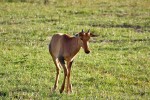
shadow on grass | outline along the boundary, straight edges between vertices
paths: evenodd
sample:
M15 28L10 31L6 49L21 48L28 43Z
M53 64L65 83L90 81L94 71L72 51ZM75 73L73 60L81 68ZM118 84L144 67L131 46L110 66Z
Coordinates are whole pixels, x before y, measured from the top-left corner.
M93 27L97 27L108 28L133 28L138 29L143 28L141 26L137 25L133 25L125 23L118 25L110 25L96 24L92 24Z
M99 50L103 51L101 50L105 51L103 50L110 51L123 51L134 50L135 51L143 49L148 49L148 47L132 47L134 48L128 47L107 47L103 48L99 48L98 50Z
M0 72L0 78L2 78L8 76L8 73Z
M125 40L100 40L100 42L129 42L127 41L131 42L135 42L146 41L150 41L150 39L135 39L127 40L123 39Z
M8 94L6 92L2 91L0 91L0 97L4 97Z
M107 28L123 28L130 29L134 29L135 32L140 33L146 32L150 32L150 26L148 26L148 25L144 27L140 25L134 25L126 23L118 24L108 24L94 23L90 23L87 25L94 27ZM81 23L81 25L85 25L83 24Z
M57 92L52 92L51 90L51 93L49 95L50 98L54 99L58 99L58 100L62 98L63 94L61 94Z
M105 48L100 48L97 50L101 50L112 51L126 51L130 49L128 48L113 48L107 47Z
M133 39L127 40L129 39L116 40L105 40L107 39L101 40L96 40L98 41L94 40L90 40L90 42L95 43L102 43L100 42L109 43L116 43L129 42L145 42L150 41L150 39L148 38L146 39Z

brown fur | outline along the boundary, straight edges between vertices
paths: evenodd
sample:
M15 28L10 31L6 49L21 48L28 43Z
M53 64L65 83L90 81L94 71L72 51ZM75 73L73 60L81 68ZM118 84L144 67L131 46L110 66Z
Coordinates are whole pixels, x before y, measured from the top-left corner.
M90 38L90 37L95 36L88 31L87 33L83 32L83 29L82 32L79 33L75 36L77 37L72 37L68 35L64 34L57 34L53 35L53 36L49 45L49 51L53 59L54 63L55 64L57 73L56 74L56 80L54 86L53 91L55 91L58 85L59 74L60 66L61 65L63 67L64 71L64 78L63 83L60 90L60 92L61 94L64 90L66 78L67 78L67 85L66 89L67 93L73 92L72 91L72 87L70 81L70 76L71 66L75 56L79 51L81 47L84 49L85 53L90 53L90 51L88 47L88 42ZM65 60L67 64L65 65ZM66 66L67 65L67 68Z

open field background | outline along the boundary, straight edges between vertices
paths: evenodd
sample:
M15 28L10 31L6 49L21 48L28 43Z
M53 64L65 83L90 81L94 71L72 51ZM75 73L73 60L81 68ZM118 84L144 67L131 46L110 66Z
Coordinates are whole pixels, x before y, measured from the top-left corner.
M150 0L75 0L50 0L45 5L43 0L0 0L0 99L4 100L11 99L29 99L42 100L50 99L63 100L67 99L74 100L99 100L104 99L113 100L127 100L131 99L142 100L150 100ZM90 41L90 48L92 52L88 56L81 50L73 63L72 72L72 77L73 93L68 96L66 93L61 94L57 91L56 93L51 93L51 88L53 87L55 76L55 67L49 54L48 47L49 42L52 35L58 32L67 33L71 35L80 31L82 29L86 30L90 29L95 34L101 35L97 38L92 38ZM59 84L59 87L62 83L63 73L61 73Z

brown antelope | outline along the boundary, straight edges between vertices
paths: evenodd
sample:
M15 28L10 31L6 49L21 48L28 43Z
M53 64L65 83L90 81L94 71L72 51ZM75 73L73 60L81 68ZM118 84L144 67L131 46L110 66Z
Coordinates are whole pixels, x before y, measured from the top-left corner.
M55 91L58 85L59 76L60 66L60 64L63 68L64 72L64 78L60 91L61 94L64 91L66 78L67 78L67 82L66 91L68 93L72 92L72 86L70 82L70 73L72 64L75 56L79 51L81 47L83 48L85 53L89 54L90 52L89 48L88 47L88 42L90 38L90 37L94 37L98 35L93 35L88 29L88 31L86 34L82 29L82 31L78 33L73 37L70 36L65 34L64 35L60 34L57 34L53 35L51 41L49 45L49 51L51 55L53 60L56 67L57 72L56 74L56 78L54 86L53 91ZM65 65L65 60L67 64L67 68Z

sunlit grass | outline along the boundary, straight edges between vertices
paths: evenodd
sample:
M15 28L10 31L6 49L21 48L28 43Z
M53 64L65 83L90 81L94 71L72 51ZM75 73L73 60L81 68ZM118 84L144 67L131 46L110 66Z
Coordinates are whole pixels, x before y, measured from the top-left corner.
M8 0L0 3L0 73L0 99L72 99L116 99L135 99L146 100L150 98L150 58L150 22L149 11L150 9L148 0L140 1L142 0L120 0L122 1L114 0L96 0L92 1L86 0L65 0L61 1L53 0L46 5L43 4L43 1L35 0L25 0L23 3L15 0ZM87 56L83 50L80 51L73 64L72 69L71 76L73 88L73 94L67 95L66 93L60 94L58 89L55 93L51 92L55 79L55 67L48 51L48 46L51 36L57 32L66 33L72 35L82 30L83 28L86 32L90 28L92 33L100 35L99 37L90 39L90 47L91 53ZM63 78L63 69L60 75L59 88L60 88Z

